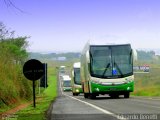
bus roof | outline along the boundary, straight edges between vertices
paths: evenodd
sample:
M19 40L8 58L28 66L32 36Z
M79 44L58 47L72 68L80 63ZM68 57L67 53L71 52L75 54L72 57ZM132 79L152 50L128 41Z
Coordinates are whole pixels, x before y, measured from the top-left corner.
M73 68L80 68L80 62L77 62L73 64Z
M87 44L90 45L98 45L96 46L101 45L99 46L104 45L109 45L107 46L114 45L122 45L131 44L129 42L119 41L111 41L111 43L109 39L109 41L105 40L99 41L101 40L89 40Z
M65 68L67 66L60 66L60 68Z

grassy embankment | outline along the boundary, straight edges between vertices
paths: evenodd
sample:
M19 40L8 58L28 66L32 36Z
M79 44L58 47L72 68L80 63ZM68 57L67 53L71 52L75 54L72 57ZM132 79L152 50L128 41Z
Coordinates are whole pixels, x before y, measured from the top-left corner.
M22 71L23 67L23 63L25 62L28 57L28 52L27 54L26 47L28 46L27 37L20 37L16 38L12 37L10 39L9 34L10 34L3 24L4 23L0 23L0 67L0 114L18 105L31 100L32 91L32 87L30 81L26 79L23 75Z
M12 61L8 61L9 57L8 58L2 57L4 58L0 58L0 113L4 112L14 107L31 100L32 91L32 87L30 81L24 78L23 74L22 73L22 69L21 65L13 64Z
M45 113L49 107L52 101L56 98L57 94L57 82L56 78L57 80L56 72L55 68L48 67L48 85L49 85L47 89L42 90L43 92L42 94L37 96L37 98L41 98L40 99L37 103L36 101L36 109L35 107L34 109L32 104L26 108L16 113L18 117L18 119L23 120L41 120L45 119Z
M160 91L159 93L160 89L160 64L146 63L150 66L150 70L149 73L143 74L145 73L135 73L135 89L133 93L132 94L132 95L139 96L160 96ZM145 63L141 64L143 63L140 64L142 65Z

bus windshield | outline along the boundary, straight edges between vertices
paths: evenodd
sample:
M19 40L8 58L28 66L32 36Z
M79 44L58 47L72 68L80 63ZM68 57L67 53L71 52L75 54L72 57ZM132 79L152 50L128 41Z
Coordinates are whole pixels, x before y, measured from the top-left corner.
M74 82L79 85L81 85L80 74L80 68L74 68Z
M131 47L128 43L128 45L118 45L106 46L91 46L90 49L90 68L91 76L95 77L104 78L119 78L128 76L133 74L133 69L132 52Z
M63 87L71 87L71 81L69 80L67 81L63 81Z

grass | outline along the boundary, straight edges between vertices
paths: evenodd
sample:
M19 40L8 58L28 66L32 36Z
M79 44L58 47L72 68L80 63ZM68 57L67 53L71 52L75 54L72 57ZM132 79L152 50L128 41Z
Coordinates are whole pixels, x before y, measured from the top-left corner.
M2 61L2 58L0 58L0 91L0 113L4 112L20 104L21 103L23 103L31 98L31 94L32 94L30 85L31 85L29 80L26 80L21 72L22 71L21 68L22 66L10 63L8 60L6 64ZM8 72L8 71L12 71L13 72Z
M18 120L42 120L46 119L45 117L45 113L49 107L52 101L56 98L57 94L57 87L56 72L54 68L48 68L48 84L49 86L44 90L42 94L37 96L40 100L36 102L36 109L35 107L34 109L32 104L26 108L16 113L17 116L18 114Z
M160 73L159 73L160 71L160 67L155 67L155 65L150 67L150 72L145 74L135 74L135 89L133 93L132 94L132 95L139 96L160 96Z

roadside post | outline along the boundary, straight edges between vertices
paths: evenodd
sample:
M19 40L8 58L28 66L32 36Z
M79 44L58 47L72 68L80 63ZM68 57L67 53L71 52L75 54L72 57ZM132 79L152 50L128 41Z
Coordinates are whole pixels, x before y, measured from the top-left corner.
M39 88L42 87L44 87L46 89L48 87L47 76L47 63L43 63L44 73L45 74L41 77L40 82Z
M33 106L35 109L36 105L35 98L36 100L35 91L35 81L41 78L44 74L44 69L43 64L39 61L35 59L30 59L32 60L29 60L24 64L23 69L23 73L25 77L33 82Z

